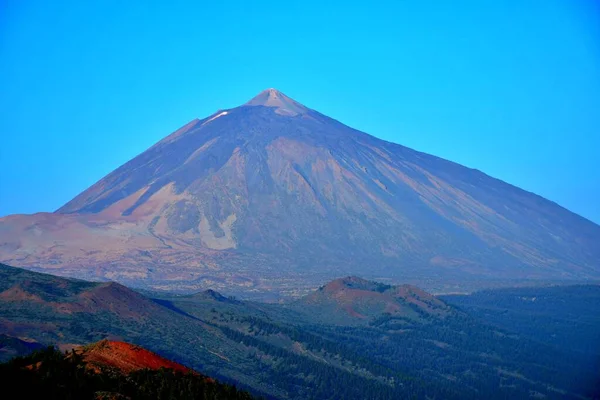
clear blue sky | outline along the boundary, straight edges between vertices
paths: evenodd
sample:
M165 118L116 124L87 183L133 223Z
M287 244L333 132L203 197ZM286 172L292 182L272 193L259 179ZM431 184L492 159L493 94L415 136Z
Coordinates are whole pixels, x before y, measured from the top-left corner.
M275 87L304 104L373 135L464 164L544 196L592 220L600 223L600 2L591 0L422 1L359 2L303 1L243 2L65 1L4 0L0 6L0 215L54 210L93 183L191 119L243 103L264 88Z

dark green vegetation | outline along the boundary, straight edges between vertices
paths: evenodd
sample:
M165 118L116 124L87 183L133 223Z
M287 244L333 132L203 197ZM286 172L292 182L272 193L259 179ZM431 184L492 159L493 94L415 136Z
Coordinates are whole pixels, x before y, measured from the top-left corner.
M94 370L87 368L83 357L75 352L64 353L49 347L25 357L16 358L5 364L0 364L0 385L6 399L71 399L75 400L96 399L130 399L134 400L201 399L211 400L222 399L252 399L248 393L238 391L235 387L212 381L201 375L181 372L163 368L156 370L145 369L124 374L116 369L107 367Z
M590 393L595 393L596 397L600 396L600 285L576 285L568 286L513 288L480 291L469 295L451 295L439 296L446 302L456 306L470 315L491 325L510 332L528 340L548 345L558 350L566 351L577 356L584 363L586 370L590 372L589 379Z
M582 353L531 338L512 329L487 322L464 307L456 308L412 286L388 286L353 278L336 280L298 302L284 305L243 302L209 291L193 295L151 300L120 285L88 283L43 275L8 267L0 267L0 331L12 336L28 337L43 343L90 343L106 337L118 338L137 344L204 373L265 396L286 399L370 398L374 399L421 398L525 398L544 396L548 398L592 398L595 390L594 383L598 377L592 361ZM575 292L562 299L567 303L578 296ZM593 320L590 329L600 330Z
M452 295L440 296L443 300L460 308L466 312L495 326L515 333L526 338L553 345L554 347L578 352L596 360L598 364L596 370L600 372L600 285L578 285L576 286L565 286L514 288L481 291L470 295Z

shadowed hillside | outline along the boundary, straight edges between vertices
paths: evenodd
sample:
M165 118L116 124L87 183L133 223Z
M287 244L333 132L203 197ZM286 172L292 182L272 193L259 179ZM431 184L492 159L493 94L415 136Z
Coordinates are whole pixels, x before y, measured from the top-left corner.
M440 297L445 301L495 325L533 339L550 343L559 348L570 349L580 352L598 360L598 371L600 371L600 285L590 285L558 286L526 288L508 288L482 291L467 295L446 295Z

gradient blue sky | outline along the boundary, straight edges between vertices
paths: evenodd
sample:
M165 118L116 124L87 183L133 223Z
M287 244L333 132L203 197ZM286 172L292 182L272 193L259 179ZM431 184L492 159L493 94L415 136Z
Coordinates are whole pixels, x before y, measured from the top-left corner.
M269 2L37 1L4 0L0 4L0 215L55 210L94 182L191 119L243 103L265 88L275 87L304 104L370 134L464 164L548 198L592 220L600 223L600 2L592 0L433 1L355 2L308 1Z

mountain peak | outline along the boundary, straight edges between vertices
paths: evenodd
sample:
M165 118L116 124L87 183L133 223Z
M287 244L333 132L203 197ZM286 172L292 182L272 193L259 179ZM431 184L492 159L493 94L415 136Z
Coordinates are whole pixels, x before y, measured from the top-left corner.
M278 90L273 88L269 88L261 92L245 104L247 106L262 106L275 108L276 113L283 115L293 116L306 113L309 109L294 100Z

